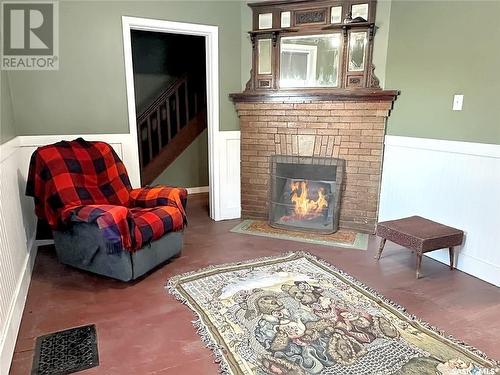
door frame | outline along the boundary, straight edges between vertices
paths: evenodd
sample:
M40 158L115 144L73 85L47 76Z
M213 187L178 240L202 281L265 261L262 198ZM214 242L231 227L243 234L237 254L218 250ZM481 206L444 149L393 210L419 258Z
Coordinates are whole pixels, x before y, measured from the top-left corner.
M205 37L206 61L207 101L208 156L209 176L209 197L210 217L215 220L221 220L220 173L220 155L218 146L220 142L219 119L219 96L218 27L214 26L161 20L126 16L122 16L122 24L125 68L130 144L132 148L132 165L127 166L133 186L140 187L140 179L139 152L138 145L136 115L131 42L131 30L139 30L166 33L201 36Z

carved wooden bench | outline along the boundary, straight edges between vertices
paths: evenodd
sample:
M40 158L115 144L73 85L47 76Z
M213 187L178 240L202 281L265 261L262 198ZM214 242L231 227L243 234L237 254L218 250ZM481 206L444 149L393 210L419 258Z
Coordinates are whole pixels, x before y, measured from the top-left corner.
M464 231L454 228L417 216L413 216L405 218L377 223L376 235L382 238L378 253L375 258L379 260L387 240L416 251L417 256L416 263L416 277L419 278L420 272L421 261L423 253L444 248L449 248L450 264L450 270L454 269L455 260L454 247L462 244Z

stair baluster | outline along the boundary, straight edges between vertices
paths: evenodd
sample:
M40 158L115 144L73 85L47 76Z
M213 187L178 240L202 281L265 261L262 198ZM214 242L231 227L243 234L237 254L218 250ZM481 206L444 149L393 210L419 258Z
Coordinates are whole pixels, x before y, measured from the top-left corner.
M184 75L163 91L137 118L139 146L139 155L141 170L141 177L143 185L151 183L206 127L206 119L204 87L193 80ZM159 139L154 139L155 135ZM189 113L191 108L193 112Z

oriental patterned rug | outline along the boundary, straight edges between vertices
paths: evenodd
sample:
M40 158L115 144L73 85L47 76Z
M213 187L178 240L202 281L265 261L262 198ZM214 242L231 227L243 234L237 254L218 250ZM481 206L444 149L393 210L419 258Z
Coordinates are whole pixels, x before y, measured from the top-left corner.
M403 308L389 301L347 274L307 253L298 252L239 263L216 266L174 277L168 281L168 289L175 297L190 307L199 318L194 323L206 345L212 349L223 374L285 375L328 374L357 375L392 374L432 375L473 374L498 374L498 364L477 350L445 335L441 332L405 312Z
M233 228L231 232L288 240L334 247L348 248L362 250L367 250L368 242L368 234L361 233L350 230L341 229L332 234L320 234L308 232L293 231L271 227L266 221L260 220L250 220L243 221Z

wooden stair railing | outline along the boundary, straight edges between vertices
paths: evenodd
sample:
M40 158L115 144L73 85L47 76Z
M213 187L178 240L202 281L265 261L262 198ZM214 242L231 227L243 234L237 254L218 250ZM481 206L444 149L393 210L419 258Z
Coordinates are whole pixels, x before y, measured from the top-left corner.
M139 153L141 172L141 181L143 185L151 184L194 140L207 127L206 112L206 99L204 85L199 85L196 80L184 75L161 93L137 118Z

